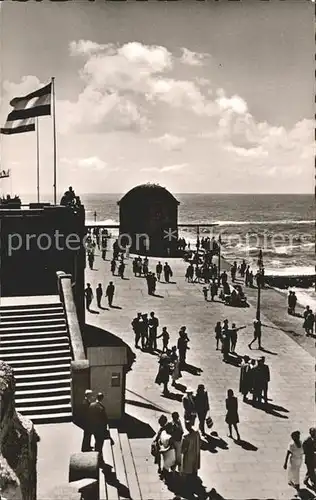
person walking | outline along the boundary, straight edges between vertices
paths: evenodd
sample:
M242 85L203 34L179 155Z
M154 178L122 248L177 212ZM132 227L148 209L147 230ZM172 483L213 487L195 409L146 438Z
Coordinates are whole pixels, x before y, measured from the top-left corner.
M228 362L229 361L230 343L230 332L228 328L223 327L221 337L222 347L221 351L223 355L223 360L224 362Z
M102 285L103 284L99 283L97 288L96 289L96 296L97 304L98 308L101 308L101 301L103 294Z
M106 295L108 299L108 303L109 307L112 307L113 300L115 291L115 287L112 281L111 281L107 287L106 291Z
M309 428L309 437L303 441L303 449L305 456L305 463L307 471L304 481L304 484L309 487L316 488L316 475L315 471L316 455L316 427ZM311 482L311 487L310 485Z
M284 468L286 471L288 468L288 484L296 489L298 493L300 489L300 469L302 465L304 453L299 431L294 431L291 435L292 440L288 447L285 459ZM289 461L289 467L287 466Z
M155 383L159 385L163 384L163 395L168 395L169 393L168 385L169 381L170 373L170 360L167 354L163 353L165 354L162 354L159 360L159 367L157 375L155 381Z
M80 425L83 429L83 437L81 449L82 452L92 451L91 444L91 430L89 422L89 408L92 401L93 391L88 388L85 392L84 401L83 399L80 415Z
M188 337L186 333L186 328L182 327L179 332L179 336L177 344L178 352L179 352L180 370L183 370L186 364L186 354L188 349L189 349L188 345L189 341Z
M110 265L110 269L113 276L115 275L116 267L116 262L114 258L113 258Z
M86 301L86 308L89 312L90 311L90 307L93 299L93 291L92 291L90 283L87 283L87 286L84 292Z
M154 312L151 312L150 315L148 322L149 335L148 340L148 349L151 351L156 351L157 349L157 330L159 325L159 321Z
M196 408L195 401L193 395L193 390L189 388L187 388L186 393L187 394L183 397L182 402L184 410L184 420L188 420L192 421L193 425L194 425L197 413Z
M184 481L184 490L187 494L186 497L192 499L197 497L201 500L207 498L201 482L198 477L198 473L201 463L200 457L201 449L201 440L199 431L194 430L192 421L188 420L185 425L187 432L183 437L181 447L182 462L181 467L181 475Z
M169 355L171 363L170 367L172 368L171 372L172 380L172 384L173 388L175 386L178 379L181 378L180 363L179 358L177 354L177 347L173 346L171 350Z
M210 289L211 301L214 301L214 297L217 296L218 290L218 285L215 279L213 279L212 283L211 281Z
M258 361L257 369L256 374L256 383L258 392L260 395L260 401L261 403L263 397L263 399L265 404L268 404L268 386L270 379L270 373L269 366L265 364L265 358L263 355Z
M173 275L171 268L167 262L164 265L163 269L164 273L164 278L166 283L169 283L170 281L170 277L174 276Z
M156 266L156 273L158 281L160 282L161 278L161 276L163 268L161 262L159 261Z
M173 424L168 421L161 433L159 441L160 452L162 456L162 461L163 461L162 465L161 478L166 479L170 470L170 469L174 469L176 462L176 457L174 444L172 435L173 431Z
M244 356L241 363L240 370L240 374L239 391L243 396L243 401L246 402L248 393L252 391L252 373L251 375L252 365L249 356Z
M118 268L118 275L122 278L120 279L124 279L125 265L126 264L122 261L121 261Z
M88 412L88 416L90 428L95 440L95 450L99 455L99 464L101 467L105 465L103 458L103 447L105 439L110 438L110 435L108 427L108 417L103 403L104 397L103 393L99 392L97 396L96 401L90 404Z
M161 335L158 336L157 339L162 338L163 347L162 351L163 353L168 351L168 347L170 336L167 330L167 327L164 327L163 326Z
M181 465L181 446L182 438L184 433L183 429L178 412L173 412L172 415L172 429L171 434L173 439L173 443L175 451L175 467L178 467L179 472L180 471Z
M92 271L93 268L94 260L94 255L93 251L90 250L88 254L88 259L89 267Z
M161 466L161 459L162 457L160 451L160 436L168 422L167 418L165 415L161 415L158 420L159 428L159 429L154 439L151 447L152 449L152 454L154 457L154 463L158 465L158 472L160 475L162 471Z
M219 350L219 342L221 341L221 337L222 331L221 323L222 322L218 321L215 327L215 332L216 346L216 350Z
M227 390L226 407L227 412L226 414L225 421L228 425L229 431L229 437L232 438L232 426L235 430L237 435L237 440L240 441L240 437L238 429L239 418L238 411L238 402L237 397L234 396L234 393L232 389Z
M141 327L142 317L141 313L137 313L137 316L133 319L131 324L134 332L135 338L135 347L138 348L139 346L139 341L141 337Z
M199 384L197 390L196 394L194 398L195 406L197 414L199 421L199 428L201 432L201 433L204 437L206 435L205 430L205 421L208 413L210 409L209 402L208 394L203 384Z
M147 348L148 344L148 317L147 313L142 314L141 331L140 329L141 337L141 344L142 350L145 350Z
M254 337L252 341L248 344L249 349L251 349L252 344L257 340L258 342L258 348L261 349L262 349L261 341L262 325L261 321L260 321L256 319L256 320L253 321L254 333Z

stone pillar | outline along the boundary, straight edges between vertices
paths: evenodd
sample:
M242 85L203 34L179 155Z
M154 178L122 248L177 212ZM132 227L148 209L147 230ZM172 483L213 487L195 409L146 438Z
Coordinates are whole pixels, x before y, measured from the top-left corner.
M85 390L90 388L90 369L88 360L79 360L77 361L72 361L71 366L71 404L72 408L73 422L80 425L82 418L81 412L82 410L82 405L84 398L85 394Z

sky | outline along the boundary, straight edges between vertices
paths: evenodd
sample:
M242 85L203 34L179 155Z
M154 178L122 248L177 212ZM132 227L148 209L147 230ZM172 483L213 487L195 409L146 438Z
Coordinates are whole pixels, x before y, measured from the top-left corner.
M48 83L54 75L56 84L57 168L58 193L63 193L70 184L79 193L123 193L139 183L155 182L177 193L312 193L314 182L313 102L314 98L314 49L313 4L308 0L246 0L236 2L225 0L161 2L157 0L116 2L103 0L58 2L30 0L26 2L2 2L1 7L1 87L0 118L2 127L10 110L9 101L14 97L22 96ZM11 136L1 136L1 170L11 168L11 181L2 180L2 190L11 188L17 194L36 192L36 134L32 132ZM52 118L48 116L39 118L40 182L41 193L53 194Z

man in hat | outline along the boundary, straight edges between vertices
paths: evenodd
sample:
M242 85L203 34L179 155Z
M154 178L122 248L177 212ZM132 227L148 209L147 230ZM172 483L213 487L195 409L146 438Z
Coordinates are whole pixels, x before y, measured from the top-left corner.
M312 487L315 488L316 486L316 476L315 472L316 454L316 428L314 427L309 429L309 436L303 443L303 448L305 456L305 461L307 472L305 477L304 484L310 488L309 481L312 483Z
M263 355L258 361L258 365L256 369L256 382L258 391L258 395L260 395L260 403L263 397L264 400L264 404L268 404L268 384L270 380L270 373L269 366L265 364L265 358Z
M89 421L91 432L95 439L95 451L97 451L99 455L99 462L100 466L104 466L103 455L103 445L106 438L110 438L110 435L108 427L108 417L103 403L104 397L103 393L99 392L97 396L96 401L90 404L88 412Z
M88 414L89 408L92 401L93 391L89 389L86 389L84 399L82 403L80 424L83 429L83 437L81 450L82 452L91 451L91 436L92 434L90 428Z
M186 391L186 395L184 396L182 400L184 411L184 420L191 421L193 426L194 425L196 417L197 411L196 412L196 407L193 395L193 390L189 388Z

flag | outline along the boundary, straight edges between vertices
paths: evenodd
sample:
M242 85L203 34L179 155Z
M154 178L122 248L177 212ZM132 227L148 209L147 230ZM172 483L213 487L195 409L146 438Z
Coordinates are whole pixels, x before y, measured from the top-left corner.
M27 95L23 97L17 97L11 100L10 105L15 109L7 116L7 122L40 116L49 115L51 114L51 104L52 82L34 92Z
M10 169L6 170L8 171L4 170L0 171L0 179L2 178L6 178L10 177Z
M35 131L35 123L34 118L27 118L27 119L8 121L5 123L4 127L0 129L0 133L8 135L22 133L31 131Z

